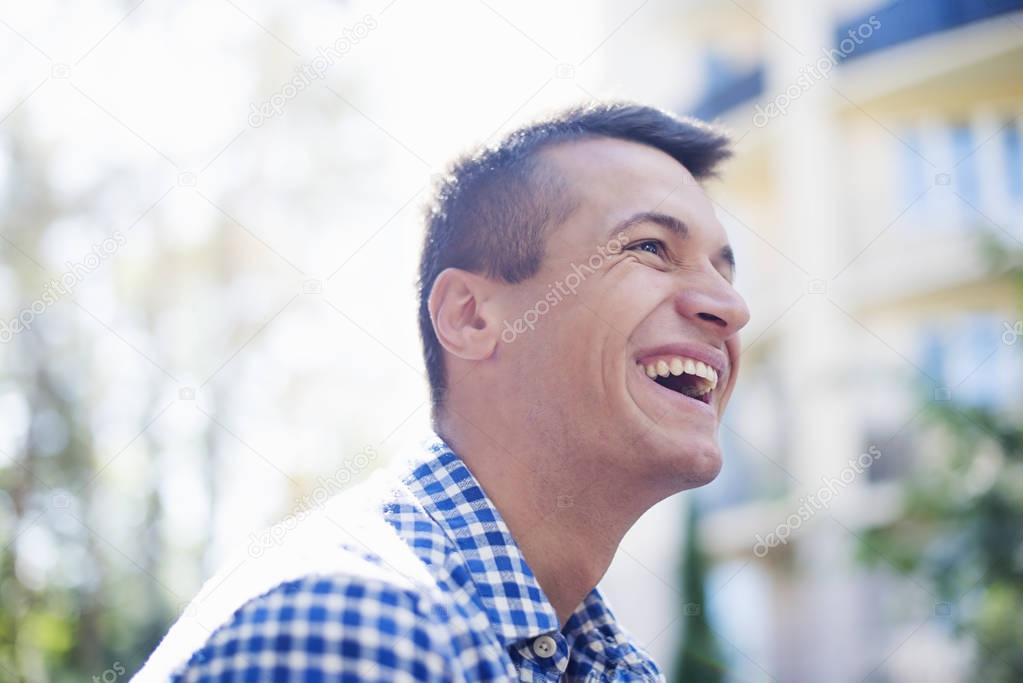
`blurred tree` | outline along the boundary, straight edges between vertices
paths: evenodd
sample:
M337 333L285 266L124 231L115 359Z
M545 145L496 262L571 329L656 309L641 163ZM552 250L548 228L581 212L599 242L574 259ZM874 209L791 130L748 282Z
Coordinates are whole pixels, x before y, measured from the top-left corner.
M681 607L683 622L683 633L672 680L690 683L715 683L723 680L723 659L717 638L710 626L706 606L705 583L708 567L708 562L700 543L698 532L701 510L696 498L691 499L686 525L686 533L681 566L682 580L682 598L685 602Z
M68 255L120 228L129 245L36 317L30 329L0 340L0 682L56 683L123 679L136 671L206 577L212 575L231 536L218 525L231 474L261 467L230 456L254 450L219 424L236 422L255 403L292 407L308 396L311 375L335 391L350 370L341 363L332 376L310 363L303 376L284 367L267 383L267 358L257 355L269 314L281 306L267 295L291 296L306 273L283 263L269 243L344 233L344 252L323 255L333 269L354 245L368 243L360 217L392 208L393 161L371 140L352 145L363 129L348 125L365 115L339 102L369 88L370 76L337 65L326 79L288 104L287 115L257 129L245 120L251 107L277 93L307 61L313 46L337 39L352 17L330 5L298 14L280 5L264 23L310 52L285 51L226 9L218 25L194 35L187 8L164 8L177 30L141 12L118 24L115 37L144 41L154 30L168 42L130 58L159 65L168 46L184 43L225 57L201 76L182 66L178 92L197 93L195 107L228 112L227 148L217 135L216 148L190 154L189 163L204 166L206 184L191 190L176 173L164 195L147 195L167 177L166 158L133 157L131 147L77 145L92 136L117 140L125 123L98 118L110 128L75 127L80 111L96 115L87 78L69 90L53 78L0 119L0 327L33 306ZM206 131L190 130L161 107L130 117L141 130L172 129L183 148ZM328 444L370 443L368 435L333 402ZM180 399L186 383L204 381L201 419L195 420L192 399ZM249 80L235 88L221 88L239 63ZM354 181L380 188L378 195L360 200ZM68 112L55 111L47 96L68 96ZM305 491L288 491L296 497L317 485L306 472ZM201 523L190 527L189 513L199 508ZM261 222L258 234L237 220ZM106 1L100 16L122 3ZM189 486L168 486L173 474ZM259 394L238 388L260 386Z
M918 468L904 481L904 513L892 524L865 533L859 555L864 562L875 565L881 556L889 559L899 571L923 581L944 603L937 612L949 616L956 636L976 643L971 680L988 683L1013 683L1023 680L1023 471L1023 421L1019 405L984 407L959 404L953 396L951 401L925 401L930 429L923 436L928 446L928 466ZM1008 250L989 237L983 247L995 272L1008 274L1017 293L1019 319L1023 319L1023 250ZM1016 321L1007 322L1003 342L1023 346Z

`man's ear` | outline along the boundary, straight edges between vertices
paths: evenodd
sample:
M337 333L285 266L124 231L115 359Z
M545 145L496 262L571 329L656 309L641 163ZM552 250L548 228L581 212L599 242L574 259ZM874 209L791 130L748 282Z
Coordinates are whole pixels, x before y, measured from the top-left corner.
M428 307L438 340L445 350L457 357L467 360L483 360L492 356L500 336L500 324L499 307L493 297L497 284L487 278L458 268L448 268L441 272L435 280L428 301Z

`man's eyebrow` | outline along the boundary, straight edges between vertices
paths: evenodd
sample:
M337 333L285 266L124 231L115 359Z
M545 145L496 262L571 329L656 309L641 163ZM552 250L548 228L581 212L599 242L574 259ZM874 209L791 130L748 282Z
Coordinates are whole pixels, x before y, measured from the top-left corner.
M633 215L616 224L609 233L612 238L619 233L639 224L648 222L657 224L669 230L684 239L688 237L689 230L685 223L671 215L655 212L641 212Z
M648 222L660 225L684 239L688 237L689 233L688 226L682 221L670 215L657 212L640 212L629 217L618 223L612 230L610 234L612 238L618 234L636 225ZM734 252L731 246L726 244L718 251L718 258L728 264L734 273L736 266Z

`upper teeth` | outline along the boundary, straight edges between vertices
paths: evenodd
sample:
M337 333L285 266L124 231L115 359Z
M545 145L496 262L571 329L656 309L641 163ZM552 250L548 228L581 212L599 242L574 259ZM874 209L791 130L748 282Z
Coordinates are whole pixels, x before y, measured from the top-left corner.
M686 374L697 376L707 380L708 384L706 391L714 390L718 381L718 374L716 370L702 362L694 359L678 356L662 358L644 365L645 373L651 378L659 376L663 377Z

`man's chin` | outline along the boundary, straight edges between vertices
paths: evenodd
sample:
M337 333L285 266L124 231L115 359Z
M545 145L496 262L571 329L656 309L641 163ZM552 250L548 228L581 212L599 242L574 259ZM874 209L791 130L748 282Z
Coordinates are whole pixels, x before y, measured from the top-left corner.
M721 453L719 448L716 447L707 451L690 457L691 466L688 470L692 476L691 481L694 487L703 486L710 483L716 479L722 468L723 464Z
M651 467L651 475L671 485L679 491L703 486L713 481L720 473L723 463L722 452L715 435L697 434L666 430L665 433L650 436L646 441L648 450L644 457Z

